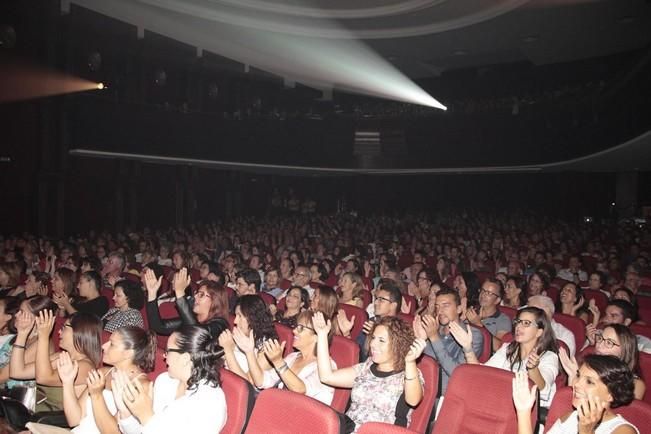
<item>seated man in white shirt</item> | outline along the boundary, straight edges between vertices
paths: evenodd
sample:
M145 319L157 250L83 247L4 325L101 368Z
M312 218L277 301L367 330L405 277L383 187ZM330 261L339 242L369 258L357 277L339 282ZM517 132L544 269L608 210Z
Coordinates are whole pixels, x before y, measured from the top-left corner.
M527 302L528 306L536 307L542 309L546 314L551 324L552 329L557 339L561 341L567 345L571 357L573 357L576 351L576 340L574 335L571 331L561 324L558 323L553 320L553 316L555 312L555 307L553 301L547 296L538 295L530 297Z
M586 272L581 269L581 261L579 255L572 255L569 259L568 268L560 270L557 274L557 277L574 283L579 285L579 282L585 282L588 280L588 276Z

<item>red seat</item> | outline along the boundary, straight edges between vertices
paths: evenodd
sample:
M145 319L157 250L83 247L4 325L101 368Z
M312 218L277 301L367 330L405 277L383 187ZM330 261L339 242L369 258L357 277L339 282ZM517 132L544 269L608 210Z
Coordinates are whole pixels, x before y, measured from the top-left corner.
M359 335L362 331L363 325L368 319L367 313L364 309L354 306L346 304L341 303L338 305L338 309L343 309L346 315L349 320L354 316L354 322L353 327L351 331L350 336L352 340L356 340Z
M103 344L109 341L112 334L112 333L105 330L102 330L102 335L101 339L102 343Z
M272 304L276 304L276 298L269 294L264 292L257 293L263 300L267 306L271 305Z
M638 295L637 297L638 309L638 313L639 319L647 323L651 323L651 296Z
M585 324L580 318L560 313L556 313L553 315L553 319L560 324L564 326L572 332L575 338L576 347L581 348L585 342L586 339Z
M379 422L369 422L362 424L357 432L359 434L376 434L380 433L387 434L417 434L417 432L409 429L392 424Z
M415 297L408 294L403 294L403 307L408 304L410 306L409 313L411 315L415 315L418 304L416 299Z
M508 316L511 320L512 321L516 318L517 314L517 309L505 306L498 306L499 311L504 314Z
M359 363L360 351L359 345L356 342L341 336L334 336L330 348L330 355L335 362L338 369L352 366ZM340 413L344 413L347 407L350 398L351 390L347 388L335 388L334 396L331 407Z
M278 311L285 311L286 307L286 298L284 297L280 299L276 301L276 303Z
M651 383L651 354L640 352L639 355L639 366L640 376L646 383L648 388ZM651 404L651 392L647 389L643 400L649 404Z
M463 364L457 367L450 378L442 407L434 427L433 434L467 433L488 432L492 434L512 434L518 432L515 408L512 401L512 380L515 376L511 371L478 365ZM532 426L537 421L537 410L535 405L532 414Z
M559 300L559 292L560 294L559 288L558 288L554 286L551 286L546 289L545 288L546 295L550 298L551 298L555 305Z
M410 325L413 324L415 317L414 315L402 313L398 313L398 318L399 318L405 322Z
M283 434L290 431L294 432L328 434L340 434L341 427L340 417L336 411L320 402L307 396L282 389L265 389L258 395L250 418L245 433L252 434Z
M371 292L367 290L363 290L361 293L363 302L364 309L365 308L370 304L372 303L372 296Z
M291 328L282 324L275 322L274 326L279 338L279 342L286 342L283 356L285 357L293 351L293 332Z
M235 321L235 315L231 314L229 314L228 319L227 317L228 321L231 331L235 326L234 319Z
M227 420L225 425L220 432L220 434L241 434L252 411L255 400L254 399L255 393L253 388L250 383L237 375L223 368L220 370L221 382L221 386L226 397L227 411Z
M614 408L613 412L622 416L628 421L637 427L641 432L645 432L645 428L651 419L651 405L643 401L635 400L630 405ZM572 402L573 390L570 386L556 390L547 418L545 426L545 432L548 432L555 422L564 415L573 411Z
M59 332L62 328L67 318L58 316L55 311L55 323L53 329L53 333L52 338L55 351L58 352L60 349L59 345L60 343Z
M159 305L159 311L161 319L171 319L178 318L179 314L176 308L175 302L164 302Z
M114 307L114 301L113 299L114 293L113 289L109 288L102 288L100 292L101 295L107 298L109 304L109 308Z
M637 335L641 335L651 339L651 326L632 323L629 327L633 333Z
M421 401L411 414L411 421L408 428L418 433L425 433L428 427L429 422L435 407L438 390L439 374L439 367L437 362L432 358L424 354L418 362L417 365L423 376L424 382L424 393Z
M469 325L472 327L480 331L483 337L483 343L482 352L478 359L479 363L486 363L490 358L492 354L492 336L488 330L484 327L478 327L473 325Z
M599 308L600 312L605 312L606 307L608 303L608 297L602 292L598 290L585 289L584 292L584 298L588 301L594 299L597 307Z

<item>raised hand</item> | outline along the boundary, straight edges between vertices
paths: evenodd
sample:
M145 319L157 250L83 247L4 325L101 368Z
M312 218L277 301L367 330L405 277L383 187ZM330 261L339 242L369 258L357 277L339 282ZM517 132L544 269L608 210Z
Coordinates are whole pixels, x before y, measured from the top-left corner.
M471 307L466 309L466 319L472 324L479 326L481 326L481 318L480 314L477 313L473 307Z
M39 337L49 338L51 332L54 326L55 320L54 313L50 310L39 311L39 315L35 318L37 331Z
M331 329L331 321L325 319L323 313L318 311L313 314L312 323L316 333L320 336L325 334L326 336L330 333Z
M411 308L412 302L410 301L408 302L403 298L401 306L401 313L408 314L411 312Z
M283 362L283 355L286 342L283 341L280 345L277 339L268 339L263 344L263 350L266 356L273 366L280 366Z
M344 310L340 309L337 314L337 321L340 330L344 336L349 336L354 324L355 316L354 314L349 321Z
M174 274L173 281L173 286L176 298L181 298L185 296L185 289L190 285L191 281L187 268L183 267L178 272Z
M17 331L17 335L22 336L27 336L34 328L35 323L35 319L34 315L29 312L23 311L21 310L16 313L15 318L15 327Z
M578 370L578 364L575 357L570 357L566 349L562 347L559 350L559 358L562 366L568 377L568 385L571 386L577 374Z
M468 351L472 350L472 331L471 327L467 327L467 330L464 330L459 323L455 322L450 322L449 327L450 332L452 336L463 349Z
M109 275L107 278L107 280L109 284L112 288L114 288L116 283L117 283L118 279L119 278L113 275Z
M588 310L592 313L593 316L592 325L596 327L596 326L599 322L600 318L600 311L597 305L596 304L595 299L591 299L589 302L588 306Z
M595 345L596 341L596 336L599 332L595 324L588 324L586 327L586 335L590 345Z
M362 330L363 333L368 335L373 327L374 325L374 321L368 320L364 322Z
M133 415L137 417L144 426L146 423L153 414L152 400L148 392L139 380L136 378L126 383L125 389L123 393L123 399L126 405Z
M537 368L540 362L540 358L541 356L537 353L535 349L534 350L530 352L528 356L527 355L526 368L529 370Z
M527 373L522 371L520 371L515 373L515 377L512 381L512 397L516 410L520 412L530 412L537 398L537 386L535 385L529 390L529 381Z
M123 398L126 388L126 384L129 380L127 374L120 370L115 370L112 374L111 388L115 404L123 419L127 417L131 414L125 403Z
M422 321L425 331L429 340L437 340L439 337L439 322L437 317L427 314L422 316Z
M62 351L57 360L57 372L63 384L73 384L77 376L78 372L78 362L71 359L68 352Z
M255 349L255 341L252 330L251 332L250 330L248 336L243 333L239 328L235 327L232 333L233 338L236 344L242 352L247 353L252 353Z
M572 308L572 312L574 316L575 315L577 310L578 310L585 304L585 300L583 296L582 296L578 299L577 303L573 304Z
M145 273L144 280L145 286L148 293L148 297L149 301L155 300L159 289L162 283L162 275L157 279L153 270L147 269Z
M233 336L230 330L225 330L218 336L218 341L219 345L223 348L225 352L234 352L236 345Z
M416 338L410 347L409 351L405 358L405 362L409 363L410 362L414 362L422 353L425 347L426 343L425 339Z
M412 327L416 338L421 339L427 339L427 334L425 330L424 326L422 322L422 318L420 315L416 315L412 323Z
M93 395L97 394L101 394L105 387L106 383L106 379L104 375L98 370L93 370L88 373L86 383L88 387L89 394Z
M580 400L579 408L577 408L579 434L583 434L594 433L595 428L601 423L605 410L605 404L599 397L588 395L587 397Z

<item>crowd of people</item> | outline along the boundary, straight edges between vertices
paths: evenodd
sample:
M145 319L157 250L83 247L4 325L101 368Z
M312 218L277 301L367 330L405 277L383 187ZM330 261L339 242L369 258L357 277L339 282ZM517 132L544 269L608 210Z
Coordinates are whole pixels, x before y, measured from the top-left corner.
M638 331L651 319L643 308L651 290L651 233L646 226L577 224L519 212L497 215L464 211L400 216L342 214L327 216L298 213L163 230L144 229L123 234L93 233L56 240L26 234L4 236L0 245L0 379L3 395L15 398L31 412L62 411L62 424L76 433L220 432L227 420L226 396L220 385L223 368L239 376L257 390L280 387L331 405L336 389L351 389L350 402L343 416L346 432L355 432L368 421L407 426L426 392L440 397L432 411L432 425L445 399L447 386L458 365L479 364L514 372L513 396L520 433L532 432L530 412L537 400L543 423L558 386L573 386L575 411L555 422L551 432L617 432L639 432L614 410L646 396L646 383L639 364L640 352L651 353L651 338ZM360 349L360 363L337 367L330 346L335 335L351 339ZM439 389L430 391L417 364L422 357L435 358L440 370ZM585 337L563 326L562 317L573 317L584 325ZM167 370L152 379L157 351L164 351ZM292 342L280 339L278 325L292 329Z

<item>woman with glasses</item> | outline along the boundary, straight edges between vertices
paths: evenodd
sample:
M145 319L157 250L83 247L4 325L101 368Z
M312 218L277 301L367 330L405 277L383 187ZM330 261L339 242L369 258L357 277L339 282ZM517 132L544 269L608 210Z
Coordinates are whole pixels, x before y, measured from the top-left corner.
M145 285L148 293L147 316L150 328L158 334L169 335L183 325L198 325L204 327L216 338L224 331L228 329L229 325L226 319L228 315L228 298L226 290L217 282L209 281L202 281L198 289L194 294L194 304L191 308L185 294L185 290L190 284L190 278L186 268L183 268L174 275L173 286L176 296L175 302L180 318L163 320L160 316L156 297L162 282L162 277L157 278L152 270L147 270L145 274Z
M167 371L158 376L153 387L153 400L149 389L139 377L131 378L123 371L119 371L113 376L112 389L116 405L119 411L119 422L120 431L125 434L174 433L213 434L220 432L226 421L226 402L224 393L221 387L220 369L223 364L223 350L216 344L212 335L203 327L185 325L170 335L165 352Z
M636 338L629 328L620 324L612 324L607 326L599 333L595 334L595 341L594 354L615 356L622 360L630 369L634 375L634 391L635 399L643 399L646 389L645 381L639 377L639 355ZM568 377L568 385L572 386L575 380L579 365L574 357L570 357L562 347L559 352L560 361Z
M258 364L256 357L247 357L250 374L256 387L260 389L265 389L275 387L285 388L318 400L327 405L331 405L335 389L322 383L318 374L316 352L317 337L313 323L314 311L304 311L298 315L297 323L293 331L294 340L291 344L297 351L293 352L283 359L284 348L291 343L280 343L275 339L270 339L263 342L262 348L265 356L271 363L271 369L262 370ZM238 344L247 355L253 355L254 341L250 335L244 342L238 340ZM330 359L332 369L336 369L336 364ZM329 342L332 337L332 332L329 336Z
M632 373L626 364L616 357L601 355L588 355L577 374L573 387L572 404L575 410L564 415L555 421L547 434L583 433L602 434L639 434L638 429L620 415L616 414L616 408L630 404L633 400L634 379ZM513 381L513 389L512 394L517 416L518 426L518 434L533 434L534 430L531 424L531 410L536 401L536 386L530 389L527 376L522 373L516 373L516 377Z
M504 344L484 365L517 372L526 372L528 376L536 385L540 391L541 406L549 407L556 389L555 380L559 372L558 347L550 322L543 310L535 307L526 307L519 310L516 318L513 322L514 331L512 343ZM480 364L472 349L472 337L470 327L467 332L456 323L450 323L450 332L463 349L467 363Z

